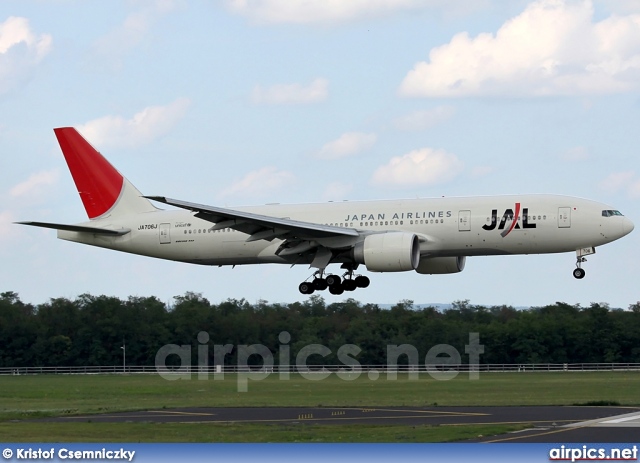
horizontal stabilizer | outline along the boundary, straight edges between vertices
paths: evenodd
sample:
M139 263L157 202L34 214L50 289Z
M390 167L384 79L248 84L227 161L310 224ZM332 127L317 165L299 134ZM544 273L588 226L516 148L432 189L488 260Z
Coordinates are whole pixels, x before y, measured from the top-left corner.
M101 235L119 236L124 235L130 232L130 229L126 229L114 230L95 227L87 226L72 225L51 223L41 222L27 221L25 222L14 222L17 224L27 225L45 228L75 232L96 234Z

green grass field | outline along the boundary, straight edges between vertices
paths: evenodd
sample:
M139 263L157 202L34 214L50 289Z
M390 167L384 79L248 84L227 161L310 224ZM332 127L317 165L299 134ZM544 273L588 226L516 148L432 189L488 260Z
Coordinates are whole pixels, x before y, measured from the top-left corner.
M294 443L415 442L449 442L499 434L528 427L524 425L513 425L417 426L335 425L287 425L265 424L228 424L148 423L0 423L0 440L7 442L131 442L135 443L168 442L204 443L208 442L229 443L260 443L281 442Z
M76 375L0 376L0 435L4 441L54 441L205 442L318 442L447 441L498 433L515 428L511 426L458 426L454 427L406 426L359 426L349 425L329 426L313 425L293 426L248 424L236 425L205 424L101 423L43 423L28 421L39 417L181 407L311 406L342 407L354 406L377 407L389 406L518 405L569 405L602 402L636 405L640 404L640 372L528 372L524 373L482 373L479 380L470 380L462 374L450 381L438 381L423 373L418 381L399 375L396 381L386 380L384 374L375 382L363 375L352 381L344 381L334 375L321 381L312 381L293 374L289 380L279 380L277 373L262 381L249 381L248 392L238 392L236 377L228 374L224 380L186 380L168 381L156 375Z

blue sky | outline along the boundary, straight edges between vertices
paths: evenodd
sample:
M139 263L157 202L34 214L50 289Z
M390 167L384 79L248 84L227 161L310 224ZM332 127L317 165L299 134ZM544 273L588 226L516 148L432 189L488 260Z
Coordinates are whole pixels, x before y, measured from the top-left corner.
M502 194L551 193L584 197L608 203L640 224L640 162L636 153L640 136L640 1L396 0L220 0L216 1L130 0L105 2L4 0L0 5L0 220L0 291L17 291L24 301L39 303L51 297L74 297L85 292L123 297L155 295L166 301L187 291L201 292L214 303L229 298L286 302L302 299L296 285L312 273L306 267L268 266L208 268L129 255L56 240L55 232L12 225L18 219L78 223L86 216L51 129L75 125L141 192L230 207L251 204ZM372 286L349 295L364 302L392 303L405 298L420 303L468 299L477 304L541 305L561 301L572 303L606 302L623 309L639 300L640 236L637 232L599 249L585 265L587 276L582 282L573 280L574 254L468 258L466 270L458 275L372 274ZM330 301L345 298L322 293Z

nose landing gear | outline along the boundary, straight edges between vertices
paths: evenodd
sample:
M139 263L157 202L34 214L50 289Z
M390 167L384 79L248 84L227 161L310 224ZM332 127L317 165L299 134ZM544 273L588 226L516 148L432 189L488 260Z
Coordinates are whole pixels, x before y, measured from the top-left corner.
M588 260L584 257L578 256L577 259L576 263L576 267L573 271L573 276L577 279L582 279L584 278L586 273L584 269L580 268L582 263L587 261Z
M584 256L595 254L597 249L594 247L587 247L585 248L581 248L576 250L576 269L573 270L573 276L577 279L583 279L585 276L585 270L581 268L583 263L588 260Z

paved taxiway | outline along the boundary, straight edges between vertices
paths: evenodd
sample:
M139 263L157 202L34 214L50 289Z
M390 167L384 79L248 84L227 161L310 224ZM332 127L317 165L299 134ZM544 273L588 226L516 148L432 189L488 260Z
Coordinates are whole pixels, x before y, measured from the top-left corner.
M640 442L640 412L636 410L629 413L624 413L625 408L618 408L618 413L613 416L602 416L595 419L555 426L537 426L531 429L500 436L495 436L477 441L491 442L554 443L613 443L618 442L631 443Z
M478 441L492 442L640 442L640 407L579 407L533 406L529 407L441 407L413 408L407 407L371 408L191 408L154 410L134 412L50 418L42 421L140 422L225 423L321 424L328 425L350 424L458 426L472 424L531 424L533 428L526 431L484 438Z

